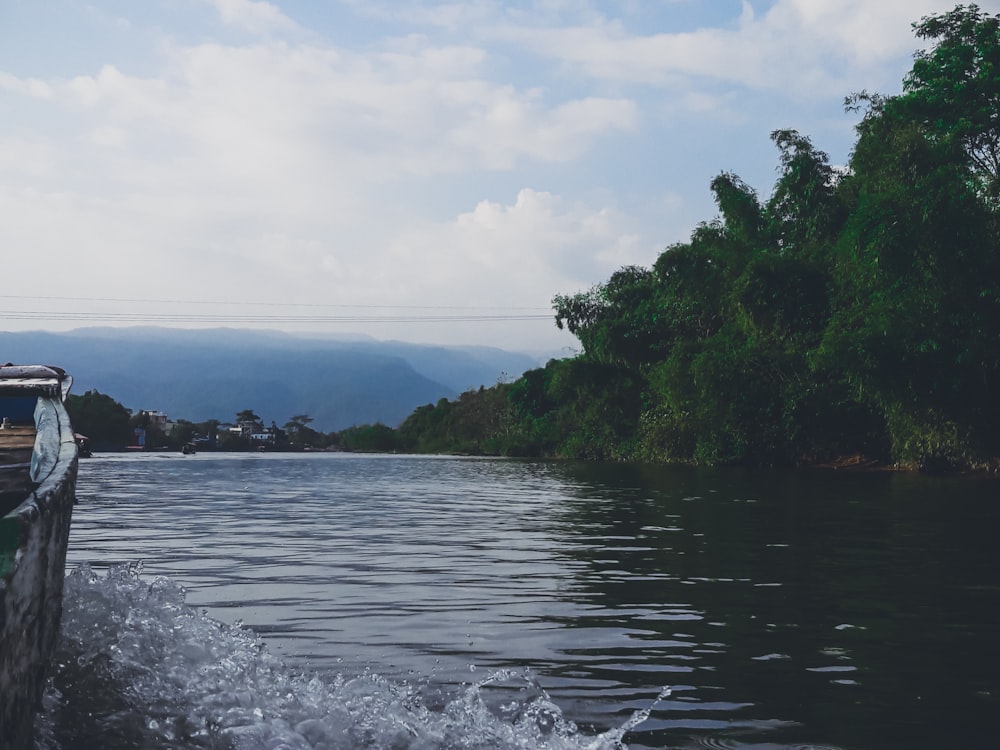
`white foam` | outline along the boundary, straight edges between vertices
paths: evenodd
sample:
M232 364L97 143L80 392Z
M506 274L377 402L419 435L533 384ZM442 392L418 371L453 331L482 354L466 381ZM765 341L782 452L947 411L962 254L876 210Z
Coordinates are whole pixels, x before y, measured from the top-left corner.
M647 718L652 706L637 712L620 727L600 735L584 735L527 672L497 671L477 683L456 688L447 699L430 706L416 685L391 681L371 672L328 680L291 670L269 652L257 635L243 627L223 624L185 604L184 590L168 578L143 579L138 565L113 567L103 578L83 564L67 576L61 641L43 715L38 719L39 750L74 750L85 747L201 748L232 747L242 750L390 750L433 750L437 748L549 749L554 750L624 748L623 736Z

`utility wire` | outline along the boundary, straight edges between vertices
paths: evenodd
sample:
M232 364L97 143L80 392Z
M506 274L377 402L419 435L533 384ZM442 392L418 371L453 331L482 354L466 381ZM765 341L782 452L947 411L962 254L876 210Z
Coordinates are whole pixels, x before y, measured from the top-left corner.
M220 323L445 323L468 322L525 321L552 320L552 314L437 314L381 315L285 315L156 313L67 311L44 311L0 310L0 319L23 320L58 320L81 321L131 322Z
M546 311L551 309L546 307L471 306L443 305L413 305L367 304L311 303L267 301L241 301L120 298L28 295L0 294L0 299L42 301L96 302L107 303L193 305L217 305L241 307L291 307L314 308L351 309L431 310L467 310Z

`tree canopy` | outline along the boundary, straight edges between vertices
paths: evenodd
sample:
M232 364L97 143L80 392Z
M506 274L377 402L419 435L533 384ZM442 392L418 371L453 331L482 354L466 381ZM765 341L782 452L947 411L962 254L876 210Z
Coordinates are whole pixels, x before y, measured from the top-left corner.
M96 447L120 447L128 445L134 440L130 424L131 414L125 407L111 397L92 389L81 395L70 394L66 400L66 408L74 430L90 439L92 445Z
M724 171L710 183L719 215L697 226L688 241L668 247L649 269L629 265L586 292L554 296L555 323L578 337L584 351L574 360L555 361L500 389L503 430L478 434L478 446L493 440L504 453L705 462L786 463L829 460L849 453L923 467L956 467L996 462L1000 452L1000 395L1000 16L985 15L976 5L958 6L950 12L926 17L912 25L916 36L931 46L918 52L898 96L859 92L846 98L847 109L861 112L856 144L846 168L835 168L807 136L788 128L770 135L778 151L778 179L765 201L738 176ZM453 404L446 402L419 410L404 428L424 442L468 433ZM475 397L480 410L487 409L487 396Z

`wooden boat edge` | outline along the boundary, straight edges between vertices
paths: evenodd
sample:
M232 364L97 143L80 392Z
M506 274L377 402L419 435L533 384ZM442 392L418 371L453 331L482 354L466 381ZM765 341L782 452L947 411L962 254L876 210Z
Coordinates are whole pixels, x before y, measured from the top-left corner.
M49 659L56 643L61 616L66 554L76 489L78 453L70 420L62 402L65 395L63 372L57 369L56 388L47 373L43 383L31 384L32 372L20 372L16 378L2 376L7 367L0 367L0 393L9 392L9 388L35 393L49 416L38 425L32 461L37 483L21 503L0 519L0 750L30 747L35 714L44 688Z

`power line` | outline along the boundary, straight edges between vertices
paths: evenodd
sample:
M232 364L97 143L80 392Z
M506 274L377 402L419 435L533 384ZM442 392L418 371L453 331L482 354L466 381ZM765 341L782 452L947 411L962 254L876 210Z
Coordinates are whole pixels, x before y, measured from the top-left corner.
M12 320L78 321L176 323L418 323L504 322L552 320L552 314L450 314L434 315L430 314L416 315L266 315L158 313L67 311L44 311L0 310L0 318Z
M549 311L549 307L509 306L485 306L358 304L261 301L186 300L182 299L153 299L62 296L24 295L0 294L0 299L39 301L96 302L105 303L140 304L199 305L214 305L238 307L290 307L313 308L350 309L428 310L494 310L517 311Z

